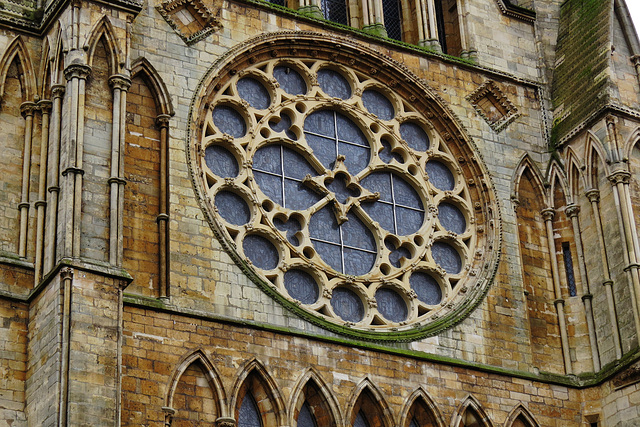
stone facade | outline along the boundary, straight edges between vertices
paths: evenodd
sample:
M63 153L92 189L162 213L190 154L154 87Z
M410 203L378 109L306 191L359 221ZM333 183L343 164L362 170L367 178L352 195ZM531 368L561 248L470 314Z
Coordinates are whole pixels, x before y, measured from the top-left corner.
M424 0L378 1L146 0L49 0L0 3L0 316L0 426L105 425L184 426L478 426L632 426L640 424L640 247L636 228L640 217L640 45L623 0ZM365 191L367 177L378 173L418 194L416 232L391 231L367 203L381 203L385 191ZM319 111L352 124L363 137L369 167L355 173L346 137L336 136L332 164L323 164L314 137L330 138L311 129L308 117ZM259 150L271 146L303 159L317 177L278 175L283 201L258 177L271 165L289 166L274 158L259 167ZM336 213L335 231L360 221L374 249L329 241L312 229L323 208ZM341 271L321 248L324 243L340 246L343 264L348 249L375 258L368 273ZM286 186L294 181L297 188L323 192L312 207L293 208L284 201ZM391 105L392 117L387 119L367 101L367 93ZM436 161L451 177L451 188L439 188L437 173L429 169ZM293 93L281 72L301 76L303 90ZM444 217L445 205L465 227L455 232ZM403 127L408 122L427 143L418 148ZM234 202L229 216L217 196L224 191ZM323 78L354 90L341 97ZM431 294L424 294L413 279L421 273ZM407 208L392 197L393 218ZM343 202L333 179L346 181ZM265 248L253 253L245 236ZM298 225L290 235L277 221ZM275 267L262 263L273 252Z

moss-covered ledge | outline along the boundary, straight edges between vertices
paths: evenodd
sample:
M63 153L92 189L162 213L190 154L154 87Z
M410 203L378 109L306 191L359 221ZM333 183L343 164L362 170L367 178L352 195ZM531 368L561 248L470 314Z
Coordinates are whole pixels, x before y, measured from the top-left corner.
M384 344L373 342L360 341L348 338L322 335L260 322L233 318L226 316L178 306L171 304L170 299L147 297L124 293L123 303L128 306L159 311L165 313L213 322L223 323L297 337L385 353L403 357L407 357L426 362L435 363L493 374L579 389L597 386L610 379L640 359L640 347L633 348L620 359L606 365L598 373L588 373L577 375L562 375L545 372L533 373L474 362L403 348L398 344Z

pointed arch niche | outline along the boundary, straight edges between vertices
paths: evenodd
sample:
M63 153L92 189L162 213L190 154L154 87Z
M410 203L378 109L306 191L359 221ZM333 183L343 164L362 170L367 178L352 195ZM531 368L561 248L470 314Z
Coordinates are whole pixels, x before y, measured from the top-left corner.
M444 423L441 415L433 399L421 388L420 388L411 395L407 401L407 405L403 413L401 427L444 427Z
M347 413L346 425L357 427L390 427L394 425L390 416L391 412L380 391L376 386L367 379L364 379L356 388Z
M454 417L452 425L454 427L492 427L493 425L485 412L477 400L473 396L468 396L462 403L457 413Z
M511 413L508 418L505 424L506 427L539 427L539 425L531 414L526 408L519 404Z
M158 297L168 296L167 284L168 236L168 119L173 113L169 97L162 80L152 65L146 59L142 58L135 62L132 68L132 81L127 95L126 110L126 124L124 154L124 178L127 183L124 190L123 229L123 266L135 278L127 291L147 296Z
M232 416L237 422L237 427L266 427L283 425L284 419L284 404L280 393L274 380L268 373L262 364L255 360L251 360L245 367L239 376L234 389L234 399L232 403Z
M339 411L337 403L328 386L314 370L309 369L301 378L296 388L293 393L292 408L289 413L291 417L290 424L293 427L312 427L316 426L329 427L335 427L338 425L336 420L339 419Z
M516 211L524 292L526 297L531 342L534 364L556 373L564 374L564 370L559 329L555 307L553 303L555 299L546 229L542 214L547 207L543 182L537 170L528 157L524 157L517 171L515 186L515 199Z

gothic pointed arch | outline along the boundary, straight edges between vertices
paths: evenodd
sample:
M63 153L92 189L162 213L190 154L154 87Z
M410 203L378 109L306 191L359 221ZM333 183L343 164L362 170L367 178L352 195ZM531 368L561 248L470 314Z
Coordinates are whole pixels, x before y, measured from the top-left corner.
M132 78L138 76L142 78L153 93L160 114L166 114L172 116L175 114L170 95L163 80L150 62L146 58L142 57L136 60L133 65L131 71Z
M535 419L528 409L521 404L515 407L507 418L505 423L505 427L540 427L539 423Z
M51 84L51 73L52 67L51 52L53 49L50 43L50 37L46 36L44 39L41 54L41 61L37 79L40 87L40 95L41 99L49 99Z
M333 427L338 426L338 422L342 417L338 403L329 386L323 379L314 367L309 367L302 375L298 381L291 394L292 398L289 407L289 425L296 427L299 422L299 417L304 405L307 405L306 410L311 413L316 425L321 426Z
M476 398L469 394L461 403L452 420L451 427L493 427L493 424L480 403Z
M570 147L567 148L566 163L568 186L571 197L574 202L577 202L581 193L586 187L585 178L582 172L585 168L583 163L579 159L574 150Z
M120 57L121 55L113 27L109 19L106 15L96 23L89 34L84 45L85 49L88 53L88 65L93 67L94 54L100 40L104 40L104 47L108 55L108 68L110 75L117 74L119 70L119 65L121 61Z
M550 185L549 198L550 203L549 206L554 206L555 199L555 195L559 192L563 194L565 199L567 203L570 203L567 196L571 194L568 190L568 181L562 166L557 160L551 160L548 171L548 177L547 181Z
M241 408L246 399L251 399L256 406L257 411L261 418L262 427L277 426L284 425L286 417L284 401L275 380L268 372L262 363L255 359L252 359L242 368L236 380L231 397L230 408L230 416L239 421ZM239 423L237 427L243 427Z
M345 425L360 427L360 426L377 427L390 427L394 425L392 412L385 399L381 390L368 378L365 378L356 385L346 411Z
M214 422L216 417L225 416L227 404L225 391L220 380L220 374L205 352L200 348L182 357L177 365L169 382L168 389L164 406L176 409L176 414L178 418L182 415L179 410L183 408L202 408L204 418L213 418ZM202 380L207 381L204 385Z
M539 168L531 158L527 152L522 157L515 169L512 180L512 199L517 200L519 196L522 178L526 175L531 182L532 185L543 199L540 200L546 200L544 188L545 188L545 184L542 178L542 174Z
M23 102L32 100L37 90L37 86L33 66L26 45L22 36L18 36L8 46L0 62L0 103L5 95L5 86L9 69L15 60L19 70L22 89L22 97Z
M400 426L405 427L409 427L415 425L422 427L445 427L444 421L436 403L423 387L421 386L412 393L406 401L400 417Z
M607 162L608 156L606 155L606 151L600 140L593 132L589 131L586 138L585 151L585 156L586 160L585 164L587 173L586 172L587 188L598 188L598 184L597 180L598 170L600 170L605 176L609 174Z
M627 160L631 156L634 149L638 144L640 140L640 126L638 126L629 136L625 142L624 149L624 155Z

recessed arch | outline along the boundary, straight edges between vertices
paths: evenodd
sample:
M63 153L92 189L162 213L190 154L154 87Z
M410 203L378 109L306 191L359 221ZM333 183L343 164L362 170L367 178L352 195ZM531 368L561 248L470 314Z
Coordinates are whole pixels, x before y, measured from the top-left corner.
M394 426L393 419L393 414L385 399L380 389L368 378L364 378L355 388L347 408L344 421L345 425L354 425L356 418L359 414L366 416L367 421L370 426L390 427Z
M5 83L7 78L7 74L12 63L16 60L22 76L23 90L23 102L33 100L36 93L37 86L33 66L26 45L22 36L18 36L8 46L4 55L0 61L0 101L2 100L5 90Z
M471 395L468 395L461 403L452 420L451 427L493 427L493 424L477 399Z
M338 426L338 420L342 419L342 415L338 403L329 386L314 368L310 366L302 375L298 381L291 394L292 397L289 406L289 426L297 426L297 417L301 407L306 401L312 411L317 426L332 427Z
M142 57L136 60L133 65L131 71L132 78L138 76L144 80L154 95L160 114L165 114L173 116L175 112L172 104L170 95L163 80L150 62L146 58Z
M206 376L209 386L215 394L216 413L222 416L226 416L227 401L224 389L220 380L220 375L214 365L206 354L202 349L198 349L182 357L171 377L165 401L167 407L173 408L174 402L174 396L180 380L185 372L194 364L198 364L201 368Z
M607 162L608 156L606 155L606 151L600 140L593 132L589 131L586 138L585 150L586 166L586 179L588 188L598 188L597 179L595 181L593 176L597 176L597 171L600 167L605 176L609 176L609 168Z
M566 162L568 185L572 201L576 204L579 199L580 193L581 195L580 189L584 190L586 187L585 177L583 173L585 166L579 159L574 150L570 147L567 148Z
M526 174L535 190L547 206L549 205L545 190L545 184L542 178L542 174L536 164L532 160L528 153L523 156L515 169L512 181L512 199L517 200L519 199L521 183L523 176Z
M399 425L403 427L409 427L413 419L416 418L420 426L435 427L445 427L445 423L439 410L435 402L425 389L421 386L412 393L406 401L401 414Z
M238 414L244 398L249 392L253 397L255 402L262 417L263 427L284 425L286 417L284 401L278 387L276 382L266 369L262 363L255 359L252 359L241 369L234 385L230 405L230 416L238 420Z
M567 178L561 165L556 160L552 160L549 166L548 175L548 181L550 186L549 193L549 200L550 202L549 207L555 207L555 196L558 191L562 193L567 204L570 203L569 197L570 193L568 187Z
M107 16L105 16L95 24L88 36L84 45L85 50L88 52L88 65L92 67L95 50L101 38L104 39L104 46L107 51L109 68L110 75L117 74L119 70L120 62L120 53L112 24Z
M535 419L528 409L521 404L515 407L507 418L505 423L505 427L540 427L540 426Z

